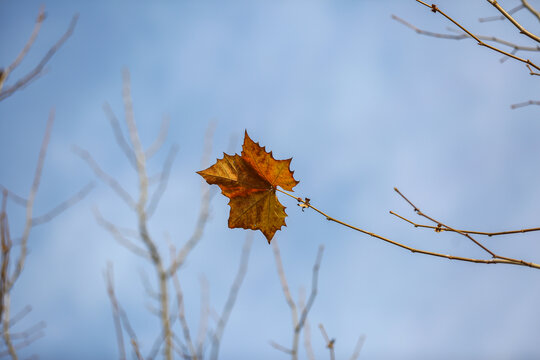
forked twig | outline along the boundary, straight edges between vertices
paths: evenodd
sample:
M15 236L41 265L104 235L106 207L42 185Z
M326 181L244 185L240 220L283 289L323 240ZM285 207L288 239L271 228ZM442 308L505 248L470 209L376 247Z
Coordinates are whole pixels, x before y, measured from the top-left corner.
M320 323L319 326L321 333L325 341L326 345L326 346L329 350L330 354L330 358L331 360L335 360L335 351L334 349L335 339L330 339L326 332L326 331L322 323Z
M481 259L456 256L418 249L384 237L375 233L367 231L355 226L349 224L330 216L312 205L309 200L294 196L286 192L276 188L276 190L293 198L296 200L306 208L310 208L317 212L326 218L327 220L332 221L349 228L378 239L411 252L454 260L468 262L490 264L503 264L523 266L538 269L540 269L540 264L525 261L496 255L491 251L473 239L472 241L489 253L493 254L491 259ZM471 238L469 235L447 226L447 227L453 231L461 234L466 237ZM414 209L418 210L409 200L405 198ZM441 223L431 219L433 221L437 224Z
M9 292L20 275L21 273L26 259L28 239L32 228L33 210L34 201L39 187L46 154L53 126L55 113L53 108L50 112L45 131L39 154L32 186L26 204L26 217L25 224L21 241L20 253L16 263L15 268L8 282L6 291Z
M212 346L210 358L212 360L217 360L219 353L219 349L222 336L229 317L236 300L240 288L247 271L248 262L252 243L252 233L249 233L247 236L243 246L239 267L228 296L212 338Z
M521 0L522 3L525 8L532 14L540 21L540 12L537 10L532 6L531 6L527 0Z
M525 35L534 40L535 41L540 43L540 37L532 33L526 29L516 20L495 0L486 0L493 6L506 18L518 29L520 33Z
M111 263L108 263L107 268L104 274L105 279L106 283L108 296L111 303L113 315L113 319L114 323L120 360L125 360L126 358L122 326L120 316L120 311L118 302L115 295L114 288L114 281L113 268Z
M468 33L449 34L439 33L421 29L408 22L401 18L395 15L390 16L395 20L419 34L437 38L449 39L454 40L459 40L472 38ZM476 38L482 40L495 42L509 47L516 51L520 50L523 51L540 51L540 46L526 46L520 45L492 36L476 35Z
M271 243L273 247L273 251L276 264L276 267L284 295L291 312L292 322L294 331L293 332L292 348L289 350L293 360L298 359L298 347L300 334L305 324L306 319L316 297L318 289L318 275L324 249L324 246L319 246L317 256L313 267L312 278L312 289L306 306L301 306L301 311L300 318L298 318L298 308L291 296L281 258L278 242L274 239Z
M415 0L419 3L429 8L433 13L439 13L462 30L464 32L471 37L476 40L478 45L483 46L518 61L531 66L537 70L540 70L540 66L537 65L530 60L519 57L509 52L500 49L484 42L482 40L472 33L458 22L441 10L438 6L434 4L430 5L420 0ZM487 1L493 1L489 0Z
M435 226L428 225L416 223L409 219L394 212L395 211L390 211L390 215L391 214L409 223L415 227L422 228L431 229L437 232L451 232L464 233L478 235L482 235L490 237L494 236L515 234L531 232L540 231L540 228L529 228L525 229L504 231L496 232L486 232L467 230L456 230L445 227L439 224Z
M1 101L12 95L17 91L23 88L42 74L45 66L54 55L72 34L76 25L79 15L75 13L66 31L63 35L48 51L34 68L28 73L11 86L4 88L2 86L9 76L12 70L14 70L26 55L33 44L36 37L40 29L42 23L45 17L43 8L41 8L32 34L28 42L12 64L0 74L0 101Z
M89 152L75 145L72 147L72 151L88 164L87 165L91 168L95 175L111 188L129 207L133 209L136 207L136 203L129 193L122 187L118 181L101 169L101 168L96 161Z
M161 331L156 339L147 358L153 359L161 349L166 360L173 359L173 352L194 360L202 357L204 344L202 339L196 348L190 334L185 315L183 295L176 272L201 238L209 215L209 204L212 194L206 186L201 199L201 209L194 233L178 252L173 247L171 264L167 265L158 248L158 243L151 235L149 229L149 219L155 211L166 188L172 164L177 151L177 146L172 147L164 163L156 188L152 191L152 185L156 182L147 175L147 160L161 148L166 138L168 127L168 118L164 120L157 139L146 151L143 148L135 120L131 95L130 75L126 68L123 74L123 99L128 136L124 136L120 123L109 106L104 106L118 144L135 169L138 177L138 197L133 197L111 176L105 173L87 151L75 147L75 152L87 163L97 176L107 184L137 215L137 232L135 237L143 243L139 246L127 238L134 237L131 231L127 232L104 219L96 211L96 219L104 227L123 245L133 252L150 260L156 273L158 285L156 291L148 291L152 297L158 296L159 306L151 311L160 317ZM222 317L218 339L223 330L238 291L239 281L237 276ZM169 279L176 288L176 299L178 303L178 315L169 304ZM174 334L173 326L178 317L184 333L183 340ZM131 341L136 357L141 357L136 338L132 336L135 341ZM122 325L127 334L131 333L122 321ZM211 138L206 140L211 144Z
M491 21L504 20L506 16L502 15L498 15L500 16L495 16L485 17L478 19L480 23L481 22L487 22ZM517 6L508 11L509 14L512 14L526 7L522 4L521 4Z
M303 328L304 340L304 346L306 353L307 358L310 360L315 360L315 355L312 347L311 338L311 331L309 322L307 317L306 317ZM303 310L305 307L304 297L305 295L303 289L301 289L299 296L299 300L298 302L299 308Z
M90 182L75 194L66 200L62 202L44 214L39 216L32 219L32 226L42 225L40 224L46 223L52 220L77 203L83 199L94 189L95 185L93 182Z

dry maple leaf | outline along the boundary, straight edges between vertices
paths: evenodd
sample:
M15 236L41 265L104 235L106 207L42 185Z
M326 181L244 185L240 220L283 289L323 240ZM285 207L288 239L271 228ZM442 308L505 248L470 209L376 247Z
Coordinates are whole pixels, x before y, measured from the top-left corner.
M290 192L299 182L294 179L290 166L291 159L277 160L273 158L272 152L266 152L264 148L250 139L246 130L241 155L230 155L226 154L208 169L197 172L210 184L217 184L221 189L223 194L229 198L230 211L228 223L230 228L240 228L258 230L262 232L270 243L276 231L285 225L285 208L278 200L276 193L276 186Z

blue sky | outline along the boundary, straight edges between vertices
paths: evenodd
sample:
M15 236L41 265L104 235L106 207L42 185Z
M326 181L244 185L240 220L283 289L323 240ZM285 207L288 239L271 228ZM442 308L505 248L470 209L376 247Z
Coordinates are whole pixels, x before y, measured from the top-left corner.
M81 15L75 33L51 61L45 76L0 104L0 183L17 193L28 194L49 109L56 108L56 119L35 212L41 214L95 178L90 169L69 150L75 144L91 152L101 166L132 191L136 191L136 176L116 144L101 105L107 101L122 118L122 68L130 69L135 115L143 144L149 146L158 132L162 116L172 119L167 146L180 145L165 196L149 227L167 253L166 233L180 247L193 231L199 206L201 179L194 171L199 171L205 130L210 122L216 121L212 160L229 150L231 137L236 139L234 151L239 153L244 129L278 158L293 157L292 168L300 183L294 190L334 217L415 247L470 257L484 256L466 240L453 235L415 229L389 215L389 209L414 218L411 209L391 190L395 185L427 213L455 227L488 231L538 227L540 128L537 106L511 110L509 105L535 98L539 82L518 62L499 63L499 56L467 40L451 41L419 36L390 18L393 13L423 28L444 32L449 23L413 1L332 1L233 2L46 2L47 18L35 46L11 80L27 72L62 33L76 11ZM325 244L317 299L310 315L312 340L318 359L328 356L316 324L323 323L336 342L337 359L349 357L360 334L367 335L360 359L539 358L540 324L538 272L520 267L458 263L409 253L331 223L311 211L301 212L291 200L279 197L288 210L287 227L276 234L291 289L296 297L300 286L309 289L312 266L319 244ZM128 313L144 349L150 349L158 324L146 307L149 302L140 281L140 271L152 274L149 265L121 247L96 223L91 210L97 207L113 223L135 227L135 216L100 182L88 198L51 222L32 231L27 266L12 295L13 313L30 303L34 310L20 327L42 320L47 321L46 336L22 354L38 353L41 359L89 359L117 357L114 329L102 274L109 260L114 263L118 297ZM289 347L292 336L290 317L279 283L271 250L262 234L256 232L248 272L223 338L221 350L222 359L276 359L288 357L269 346L271 340ZM212 201L211 218L204 237L179 273L186 296L186 311L191 326L196 332L199 309L199 276L208 278L212 306L221 310L235 273L246 231L227 229L228 200L219 194ZM0 14L1 65L9 64L28 39L40 2L4 2ZM478 17L497 15L488 2L442 1L438 6L476 31L529 45L508 22L478 24ZM481 239L499 254L540 262L538 234ZM11 203L12 233L20 233L24 212ZM518 18L534 32L539 24L525 12ZM161 150L150 169L157 171L167 152Z

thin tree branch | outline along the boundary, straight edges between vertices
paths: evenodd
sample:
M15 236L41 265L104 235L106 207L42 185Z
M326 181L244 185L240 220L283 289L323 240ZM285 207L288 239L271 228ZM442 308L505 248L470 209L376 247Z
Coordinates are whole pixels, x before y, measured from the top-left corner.
M87 163L87 164L98 178L99 178L115 192L130 208L135 209L136 205L135 202L129 193L122 187L118 181L108 174L102 170L94 159L89 152L75 145L72 146L72 151Z
M29 39L17 57L4 71L6 77L20 64L27 54L34 43L39 33L42 24L46 17L45 10L44 6L41 6L35 23L34 28ZM0 91L1 89L1 83L0 85Z
M21 340L25 341L32 337L41 334L40 338L43 334L42 330L46 327L46 323L44 321L40 321L31 327L26 330L22 332L16 333L11 333L11 338L14 340ZM10 324L11 328L13 326L13 322L11 320Z
M536 10L533 6L531 6L527 0L521 0L522 3L525 8L532 14L540 21L540 12Z
M242 252L239 267L233 283L230 289L228 297L223 309L213 336L212 347L210 359L213 360L217 360L219 352L219 348L222 336L232 310L236 301L236 299L244 278L247 271L248 262L252 243L252 233L248 233L242 249Z
M311 331L309 322L307 317L306 315L306 319L305 319L303 328L304 332L303 331L304 337L304 346L306 353L307 358L310 360L315 360L315 357L311 341ZM305 294L303 290L303 289L300 290L298 304L303 313L303 311L305 307L305 303L304 300Z
M140 360L144 360L143 356L141 355L139 347L137 342L135 339L131 339L131 341L130 341L137 359Z
M28 200L25 198L16 194L0 184L0 189L1 191L6 193L6 197L11 199L13 202L21 206L25 207L26 205Z
M121 231L112 223L103 218L101 214L97 208L94 208L94 216L98 224L108 231L117 241L120 244L135 254L144 258L151 261L151 258L148 252L144 249L138 246L132 242L122 235Z
M270 340L270 345L276 349L285 353L288 354L292 355L293 354L292 350L289 349L275 342L271 341Z
M164 351L164 356L166 360L172 360L173 356L173 335L169 315L169 311L167 281L168 276L164 268L162 260L155 243L148 232L147 223L148 218L145 210L148 200L148 178L146 170L146 157L139 136L133 113L133 106L130 85L130 76L129 72L126 68L123 73L123 96L125 111L125 116L131 143L135 156L139 181L139 198L136 207L140 235L147 248L156 269L160 292L160 304L162 328L165 346Z
M523 34L527 36L535 41L540 43L540 37L532 33L526 29L518 22L495 0L486 0L493 6L505 17L519 30L521 34Z
M479 259L448 255L414 248L384 237L375 233L370 232L354 226L332 217L312 205L309 200L294 196L286 192L279 189L275 189L297 200L303 207L310 208L322 215L329 221L335 222L341 225L396 246L411 252L454 260L468 262L488 264L503 264L523 266L540 269L540 264L498 256L490 259Z
M161 125L158 135L153 144L149 146L145 153L146 158L149 159L155 155L159 151L163 145L167 137L169 129L170 119L168 116L164 116Z
M321 333L325 341L326 345L330 352L330 358L331 360L335 360L335 353L334 349L335 339L330 339L328 336L322 323L320 323L319 326Z
M5 295L8 291L8 285L9 277L8 270L12 245L9 229L9 223L6 212L8 192L4 189L2 192L2 209L0 213L0 233L1 255L0 285L0 324L3 322Z
M187 256L193 249L202 237L204 230L206 224L209 216L209 207L210 201L215 193L208 188L201 198L201 208L194 232L178 253L178 254L174 261L172 262L167 271L167 276L171 276L184 262Z
M50 112L45 131L39 154L32 186L26 204L26 216L25 225L22 236L20 253L13 272L8 282L6 291L9 292L20 275L26 259L27 251L27 246L28 240L32 226L33 205L39 186L46 154L54 121L55 112L53 108Z
M457 34L448 34L433 32L425 30L418 28L410 23L399 17L395 15L391 15L392 19L393 19L414 31L419 34L437 38L449 39L454 40L459 40L472 38L469 34L465 33ZM540 51L540 46L526 46L518 45L514 43L492 36L476 35L476 38L482 40L495 42L509 47L513 49L513 51L521 50L522 51ZM507 57L503 58L506 59Z
M169 152L165 161L162 169L158 187L154 192L152 196L146 211L147 213L147 217L150 218L154 213L161 198L167 187L169 176L170 178L170 172L175 158L178 151L178 146L173 145Z
M418 208L407 198L396 188L393 189L407 202L412 206L414 210L418 215L427 219L431 221L441 227L446 228L463 236L467 238L483 250L492 256L492 258L499 258L507 260L514 260L508 258L502 257L497 255L472 237L472 236L468 234L452 228L439 221L436 220L424 213Z
M114 281L113 268L112 263L107 263L107 269L104 274L106 284L107 288L107 292L112 306L113 318L116 334L118 348L119 354L119 360L126 360L126 355L124 343L123 333L120 316L120 311L118 302L115 295L114 288Z
M296 328L298 324L298 313L296 305L292 298L291 293L288 286L286 276L284 271L279 248L278 243L275 238L271 243L272 245L274 257L278 274L282 288L283 293L286 301L290 309L291 313L293 329L295 329L293 336L293 345L291 350L292 359L295 360L298 358L298 341L297 337Z
M365 342L365 335L361 335L359 338L355 347L355 349L350 359L350 360L354 360L358 359L359 356L362 348Z
M13 316L10 320L10 328L17 324L20 321L27 315L32 311L32 307L30 305L26 305L26 306Z
M505 19L504 15L500 15L498 16L493 16L481 18L477 19L482 23L483 22L495 21L499 20L503 20ZM520 10L524 8L524 5L522 4L515 7L508 11L509 14L511 14L515 13Z
M202 275L199 280L200 281L201 295L201 303L199 325L198 333L197 338L197 353L202 360L204 351L205 339L207 334L209 315L210 311L209 294L209 288L207 279Z
M4 316L2 324L3 324L3 329L2 333L5 344L7 348L7 354L9 354L13 360L17 360L18 359L15 348L12 341L9 330L10 326L10 293L8 290L4 295Z
M420 0L415 0L419 3L429 8L432 12L436 13L438 12L461 29L463 31L471 37L477 41L478 45L483 46L497 52L507 56L525 64L529 65L533 67L537 70L540 70L540 66L537 65L528 59L525 59L517 56L493 46L485 43L459 23L444 12L439 9L435 4L430 5Z
M0 101L1 101L14 94L16 91L21 89L28 84L42 73L45 66L52 57L72 34L76 25L79 15L75 13L65 33L48 51L34 69L20 79L13 85L2 90L0 85ZM3 72L1 77L4 81L10 73ZM25 53L23 55L24 58Z
M529 229L512 230L508 231L494 232L484 232L468 230L456 230L456 232L460 233L464 233L478 235L484 235L490 237L494 236L514 234L525 233L529 232L540 231L540 228L527 228ZM430 229L434 230L436 232L443 232L445 231L450 232L454 232L454 230L444 227L440 225L435 226L420 224L416 223L409 219L394 212L395 211L390 211L390 215L391 214L407 222L415 227Z
M312 286L310 295L306 304L301 313L300 320L295 328L295 332L299 333L303 327L306 320L308 314L312 306L318 291L318 275L323 254L324 250L324 246L320 244L318 251L316 259L313 267L312 280Z
M511 105L511 108L514 109L531 105L540 105L540 101L530 100L528 101Z
M58 205L46 213L40 216L32 218L32 226L36 226L50 221L78 202L85 198L92 190L96 185L92 182L84 187L71 197Z
M210 214L209 212L210 206L210 202L215 193L204 181L201 181L202 191L200 210L195 229L189 240L184 245L180 250L178 254L167 270L168 276L171 276L183 263L188 255L201 239ZM206 168L206 166L209 162L210 156L212 149L212 142L215 124L211 123L207 128L204 142L203 155L201 159L201 168Z
M111 107L106 101L103 106L103 109L108 119L114 134L116 142L121 149L128 160L136 171L137 167L134 151L126 141L122 132L121 126L119 121Z
M145 272L141 269L139 269L139 274L141 281L142 284L148 297L155 300L159 300L159 294L154 290L153 290L149 280Z
M183 294L178 277L176 272L172 275L173 282L176 292L178 308L178 316L182 329L185 341L187 345L189 352L188 354L190 358L196 360L197 358L197 352L191 338L189 327L187 321L185 317L185 312L184 305Z

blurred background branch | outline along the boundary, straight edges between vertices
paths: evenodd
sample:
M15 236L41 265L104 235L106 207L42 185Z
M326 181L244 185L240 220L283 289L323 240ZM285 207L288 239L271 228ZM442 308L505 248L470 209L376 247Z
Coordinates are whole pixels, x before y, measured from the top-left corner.
M77 23L78 18L78 14L74 15L66 31L58 40L47 52L33 69L10 86L3 86L10 77L11 73L15 70L27 55L34 43L40 31L42 24L46 17L44 7L41 7L33 30L29 39L21 51L12 63L4 69L0 69L0 102L12 95L17 91L22 89L42 75L47 64L54 55L63 45L72 34Z

